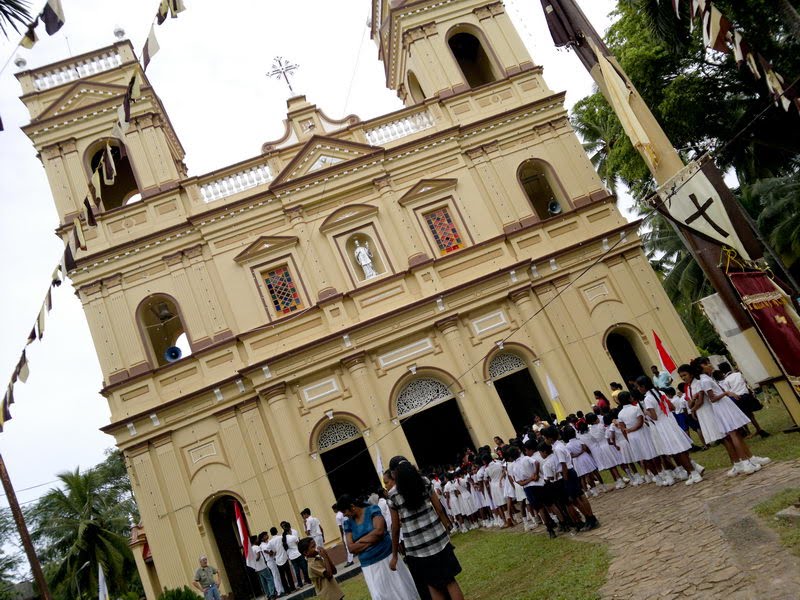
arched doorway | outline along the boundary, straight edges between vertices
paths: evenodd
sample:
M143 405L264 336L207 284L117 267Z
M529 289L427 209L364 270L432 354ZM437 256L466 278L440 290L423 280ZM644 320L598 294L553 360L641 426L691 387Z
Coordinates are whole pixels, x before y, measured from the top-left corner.
M347 493L356 496L368 495L378 490L382 485L360 430L354 423L344 420L333 420L324 427L318 437L318 450L335 498Z
M629 380L634 380L639 376L647 373L639 358L637 353L627 334L622 330L617 329L609 333L606 338L606 347L622 378L624 386Z
M449 37L448 44L455 59L459 66L466 81L471 89L497 80L490 58L478 38L470 33L462 31Z
M396 398L396 413L413 454L417 466L424 471L428 469L456 463L458 455L462 454L467 447L474 449L474 445L463 418L458 402L449 388L439 380L431 377L421 377L413 380L402 389Z
M538 415L545 420L549 420L549 412L525 362L516 354L506 352L495 354L489 366L489 375L491 379L516 432L521 432L524 426L530 426L534 421L534 417Z
M253 580L254 571L247 569L240 542L235 517L235 505L239 504L241 512L244 516L244 510L234 497L226 495L219 498L210 506L208 516L209 522L218 550L222 563L221 567L225 573L234 598L239 599L252 599L256 597L255 591L261 589L257 579Z

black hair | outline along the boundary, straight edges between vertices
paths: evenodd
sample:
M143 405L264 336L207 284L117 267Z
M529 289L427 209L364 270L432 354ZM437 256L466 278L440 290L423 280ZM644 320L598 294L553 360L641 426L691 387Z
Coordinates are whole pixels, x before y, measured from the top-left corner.
M306 514L310 516L311 515L311 511L309 508L305 508L300 512L301 516Z
M651 379L643 375L638 377L637 377L635 381L637 385L643 387L647 391L649 391L655 387Z
M586 420L579 422L577 425L578 432L582 433L586 433L588 430L589 425L587 421Z
M562 429L560 434L562 441L567 442L572 439L576 437L576 432L574 428L570 427L565 427L567 428Z
M298 550L301 555L305 556L309 550L310 546L314 541L312 537L306 537L299 540L298 545Z
M576 415L578 418L579 419L584 417L584 415L583 411L578 411L577 410Z
M506 451L504 451L504 456L509 460L514 461L520 457L520 452L518 447L514 446L508 446Z
M288 546L287 537L290 532L291 527L289 523L285 521L280 523L283 530L282 537L282 545L284 550L288 550Z
M390 461L390 469L394 472L394 476L397 492L401 494L408 508L413 510L421 507L428 498L425 482L417 468L412 465L404 456L395 456Z
M258 542L258 537L255 535L251 535L250 538L250 544L253 545L257 544Z
M732 367L729 362L725 361L719 363L718 368L723 374L727 374L732 372Z
M680 365L677 369L678 373L683 372L690 374L694 379L698 378L700 371L699 366L695 363L697 359L692 360L690 364L684 364Z
M623 387L620 383L616 382L612 382L609 384L612 389L618 390L622 390L624 388Z
M685 387L686 387L684 382L680 382L677 386L677 391L681 393L684 393L685 391Z
M559 434L557 426L551 426L542 430L542 434L544 438L555 440L559 440Z
M482 454L481 457L481 461L483 465L487 465L491 463L492 459L490 455L488 454Z
M632 399L631 393L627 391L621 391L617 397L617 401L620 405L624 406L630 404Z
M260 542L263 540L264 536L268 536L269 534L265 531L263 531L258 534L258 541Z
M536 451L538 444L538 442L534 439L529 438L524 444L525 449L532 450Z
M608 400L604 394L600 390L596 390L592 393L596 399L602 399L608 402Z
M539 452L543 452L552 453L552 446L546 442L543 441L538 444L537 449Z
M662 388L662 391L670 398L675 396L676 392L675 388L671 387L665 387L667 388Z
M270 535L272 535L273 536L278 534L278 529L274 526L270 528Z
M612 422L614 417L609 413L603 416L603 422L605 426L609 426Z
M598 415L594 413L591 413L586 415L586 419L585 420L587 424L591 425L596 423L599 421L598 416Z

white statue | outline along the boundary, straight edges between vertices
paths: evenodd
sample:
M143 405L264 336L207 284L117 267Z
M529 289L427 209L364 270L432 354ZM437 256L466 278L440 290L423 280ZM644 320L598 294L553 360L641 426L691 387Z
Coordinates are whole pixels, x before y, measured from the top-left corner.
M364 278L368 280L377 276L378 274L374 268L372 259L373 255L369 247L369 243L366 241L362 247L357 239L355 242L354 257L364 273Z

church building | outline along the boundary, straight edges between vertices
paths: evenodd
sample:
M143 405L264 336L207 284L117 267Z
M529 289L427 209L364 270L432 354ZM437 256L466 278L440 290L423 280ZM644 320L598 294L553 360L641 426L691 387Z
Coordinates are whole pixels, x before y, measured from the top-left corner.
M330 541L337 539L332 503L343 492L369 492L379 488L378 465L401 453L424 468L453 462L461 451L512 436L535 417L589 410L595 390L648 371L658 360L652 334L655 330L676 358L695 355L695 348L642 250L636 223L625 220L592 166L568 120L563 93L549 89L499 0L373 0L371 28L388 85L406 107L375 119L333 118L301 95L288 100L284 134L251 159L202 175L188 176L181 141L127 41L18 75L32 122L24 128L41 156L61 222L57 232L66 239L78 217L87 241L69 274L82 303L104 377L102 393L110 405L111 422L105 429L123 450L142 520L132 544L148 599L189 582L201 553L221 570L223 592L250 599L233 513L239 507L254 534L286 520L302 530L299 513L306 506L320 518ZM102 206L94 227L85 221L83 200L94 166L110 151L117 171L113 184L101 184ZM122 138L110 136L132 73L142 76L142 95L131 107L131 125Z

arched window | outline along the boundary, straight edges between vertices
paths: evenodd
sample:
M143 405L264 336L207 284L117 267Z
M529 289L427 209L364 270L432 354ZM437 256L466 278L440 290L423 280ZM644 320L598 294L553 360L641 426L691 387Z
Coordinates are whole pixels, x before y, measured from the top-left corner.
M408 83L408 90L415 104L423 102L426 96L416 76L412 71L408 71L407 79Z
M541 161L535 160L526 160L520 167L518 171L518 179L537 217L541 220L560 214L566 205L561 196L559 187L552 178L547 165Z
M123 144L117 140L113 140L107 143L110 147L110 153L114 163L113 168L113 184L106 185L101 169L101 193L103 209L107 211L141 199L134 173ZM89 163L92 173L97 168L107 151L105 142L92 153ZM112 172L107 169L108 174Z
M443 383L436 379L428 377L421 377L413 380L404 387L397 397L396 404L396 413L398 417L403 417L412 413L429 407L454 397L452 391Z
M350 421L340 420L334 420L329 423L320 433L318 437L318 448L320 452L324 452L342 444L361 437L361 433L358 427Z
M499 80L491 61L478 38L470 33L462 31L451 36L448 40L448 44L455 58L468 85L473 88Z
M386 267L373 239L367 234L363 232L358 232L349 237L345 244L345 249L348 255L355 273L359 281L365 281L378 277L386 272Z
M141 303L138 312L138 320L153 359L157 366L162 366L183 358L191 353L188 337L181 319L177 305L173 299L165 295L156 295L148 298Z

